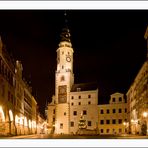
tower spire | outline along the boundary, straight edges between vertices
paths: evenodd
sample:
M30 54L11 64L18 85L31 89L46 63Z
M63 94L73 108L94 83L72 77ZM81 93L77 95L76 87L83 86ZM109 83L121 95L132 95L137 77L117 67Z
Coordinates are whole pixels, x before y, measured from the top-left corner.
M64 41L71 42L70 39L70 35L71 37L70 32L68 28L68 23L66 9L64 12L64 18L65 22L64 20L64 26L60 35L61 39L61 41Z

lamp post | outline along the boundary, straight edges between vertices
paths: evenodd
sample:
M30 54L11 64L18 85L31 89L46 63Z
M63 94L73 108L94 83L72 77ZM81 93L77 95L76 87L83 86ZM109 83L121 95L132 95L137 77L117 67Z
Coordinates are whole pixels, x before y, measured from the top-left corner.
M141 134L143 135L147 135L147 122L148 112L143 112L142 115L143 119L142 117L143 121L141 127Z

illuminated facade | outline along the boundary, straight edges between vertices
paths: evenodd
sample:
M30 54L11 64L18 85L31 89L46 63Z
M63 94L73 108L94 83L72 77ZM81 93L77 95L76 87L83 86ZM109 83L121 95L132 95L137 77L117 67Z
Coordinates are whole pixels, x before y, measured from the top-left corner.
M84 109L87 114L83 115L88 119L88 129L92 130L96 129L97 117L97 110L98 90L97 88L93 89L89 89L81 90L81 87L76 90L72 89L77 85L75 84L74 84L73 63L73 53L74 53L70 39L70 34L69 30L66 25L66 27L62 30L61 37L61 42L59 43L59 47L57 50L57 69L55 75L55 98L53 98L51 103L48 106L48 121L49 127L52 127L51 131L52 133L61 134L61 133L66 134L75 133L79 130L78 128L78 124L80 116ZM81 100L79 99L80 104L78 104L78 97L81 96ZM77 115L73 114L73 112L77 112ZM83 84L83 87L88 85L87 84ZM75 99L71 100L72 97L75 97ZM91 98L87 98L90 94ZM92 103L88 104L89 100ZM75 104L72 107L71 103Z
M23 68L21 62L16 60L16 64L14 61L7 52L2 42L1 37L0 39L0 135L14 135L29 134L36 133L36 107L37 103L31 93L31 90L29 86L22 78L22 72Z
M127 103L125 102L124 95L120 93L115 93L111 95L109 104L98 105L98 116L99 121L98 122L98 126L99 134L124 134L128 133L128 128L129 124L127 120Z
M144 125L148 127L148 27L147 30L145 34L145 38L147 41L147 57L146 61L145 61L133 82L129 89L127 93L127 96L129 108L129 116L130 126L130 130L132 134L141 134L142 132L142 126Z

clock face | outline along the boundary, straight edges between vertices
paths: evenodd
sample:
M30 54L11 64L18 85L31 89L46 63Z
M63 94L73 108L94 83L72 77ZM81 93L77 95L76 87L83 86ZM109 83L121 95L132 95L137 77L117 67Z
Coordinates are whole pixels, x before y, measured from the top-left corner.
M69 56L67 56L66 59L67 62L70 62L71 61L71 57Z

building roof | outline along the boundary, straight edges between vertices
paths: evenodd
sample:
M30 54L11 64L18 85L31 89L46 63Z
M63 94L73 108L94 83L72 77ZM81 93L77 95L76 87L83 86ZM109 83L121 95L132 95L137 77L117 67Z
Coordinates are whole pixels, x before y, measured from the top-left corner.
M84 91L96 90L98 87L97 83L96 82L93 82L89 83L84 83L74 84L71 89L71 92Z

